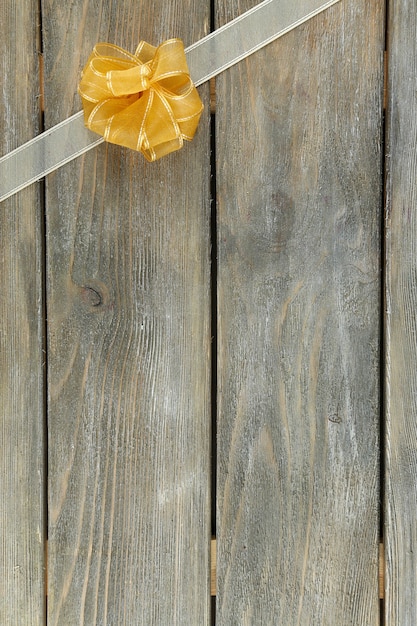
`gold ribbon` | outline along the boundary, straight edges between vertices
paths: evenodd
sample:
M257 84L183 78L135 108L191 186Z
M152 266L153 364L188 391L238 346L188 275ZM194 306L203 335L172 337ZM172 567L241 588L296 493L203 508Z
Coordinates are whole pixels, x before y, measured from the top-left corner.
M195 133L203 107L197 91L190 77L182 41L178 39L170 39L156 48L145 42L140 43L134 55L115 45L102 43L96 45L83 71L79 89L83 104L85 125L91 130L103 136L106 141L141 151L149 161L154 161L182 147L184 139L191 140Z

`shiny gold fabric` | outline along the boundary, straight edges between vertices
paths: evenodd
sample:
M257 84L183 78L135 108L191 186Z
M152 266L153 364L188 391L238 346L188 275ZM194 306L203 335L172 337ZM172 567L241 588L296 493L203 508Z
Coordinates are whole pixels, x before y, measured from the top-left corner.
M83 71L79 89L83 104L85 124L91 130L103 136L106 141L141 151L149 161L153 161L182 147L184 139L191 140L195 133L203 107L197 91L190 78L182 41L178 39L170 39L156 48L145 42L140 43L134 55L112 44L101 43L96 45Z

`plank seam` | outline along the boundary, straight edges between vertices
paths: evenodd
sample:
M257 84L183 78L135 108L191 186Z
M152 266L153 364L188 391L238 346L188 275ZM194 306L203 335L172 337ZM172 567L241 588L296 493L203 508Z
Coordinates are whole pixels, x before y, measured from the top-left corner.
M211 596L215 598L217 591L216 585L217 579L216 573L217 571L217 544L216 539L214 536L211 540L211 560L210 575L211 573L210 582Z
M382 148L381 152L382 158L381 168L382 184L381 238L381 260L380 264L381 270L381 296L380 309L381 313L380 330L380 504L380 538L378 560L380 613L379 618L380 626L384 626L385 622L385 549L384 542L385 512L384 508L385 502L385 465L386 409L385 401L386 391L385 387L386 375L386 317L385 313L386 307L386 226L387 204L387 179L388 167L387 150L388 140L387 133L388 93L389 89L388 82L389 4L389 0L385 0L384 11L384 42L383 61L382 128L381 134Z
M41 246L40 252L41 258L41 286L42 308L42 365L43 387L43 454L44 476L43 503L43 529L44 551L44 612L45 626L48 621L48 535L49 520L48 501L48 395L47 391L48 373L47 330L47 305L46 282L46 203L45 180L40 180L39 185L40 218L41 232L40 236ZM38 98L39 108L39 131L43 132L45 128L45 122L44 113L45 109L44 98L44 56L42 0L38 0L37 9L37 44L39 79L39 94Z
M385 596L385 561L384 544L382 541L379 545L379 600L383 600Z

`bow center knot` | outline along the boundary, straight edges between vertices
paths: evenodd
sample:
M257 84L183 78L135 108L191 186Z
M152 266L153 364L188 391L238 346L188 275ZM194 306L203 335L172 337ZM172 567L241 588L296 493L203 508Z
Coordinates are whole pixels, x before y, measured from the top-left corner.
M148 64L141 64L126 69L116 70L111 70L106 73L108 91L109 90L113 96L117 97L140 93L150 89L150 79L152 71Z
M150 79L152 72L151 67L147 64L145 64L140 66L140 77L141 79L139 83L140 87L139 91L143 91L150 88Z

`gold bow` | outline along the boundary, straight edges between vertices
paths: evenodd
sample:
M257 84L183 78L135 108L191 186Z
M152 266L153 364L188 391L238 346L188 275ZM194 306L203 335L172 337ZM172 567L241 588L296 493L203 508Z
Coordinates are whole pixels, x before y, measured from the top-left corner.
M85 124L91 130L103 136L106 141L141 151L149 161L153 161L182 147L184 139L191 140L195 133L203 107L197 91L190 77L182 41L178 39L170 39L156 48L145 42L140 43L134 55L115 45L102 43L96 45L83 71L79 89L83 103Z

